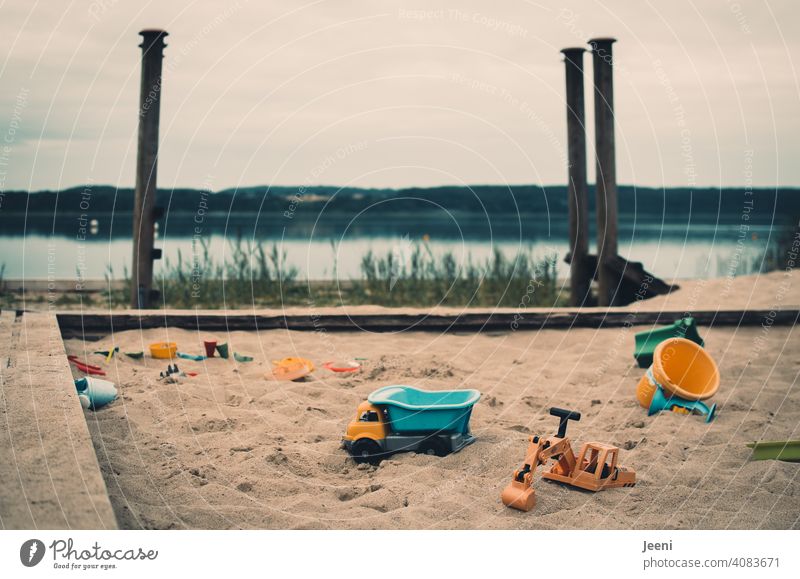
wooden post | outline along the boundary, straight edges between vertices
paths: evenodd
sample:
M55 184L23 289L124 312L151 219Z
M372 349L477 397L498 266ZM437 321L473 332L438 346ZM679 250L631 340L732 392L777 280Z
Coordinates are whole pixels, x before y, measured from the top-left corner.
M143 38L142 47L142 67L140 93L137 164L133 226L133 253L131 279L131 308L150 308L152 295L153 261L157 253L154 248L156 186L158 150L158 141L162 82L161 78L165 31L147 29L140 32Z
M613 91L613 66L612 45L616 40L612 38L598 38L588 41L592 48L593 60L595 129L597 218L598 252L597 266L598 270L598 306L617 305L616 297L620 281L619 275L607 267L607 263L617 255L618 249L617 241L618 235L617 213L618 198L616 178Z
M588 305L591 301L590 291L593 273L587 261L588 247L588 209L586 155L585 108L583 62L584 48L568 48L561 51L565 55L566 78L568 164L568 191L570 262L570 302L572 306Z

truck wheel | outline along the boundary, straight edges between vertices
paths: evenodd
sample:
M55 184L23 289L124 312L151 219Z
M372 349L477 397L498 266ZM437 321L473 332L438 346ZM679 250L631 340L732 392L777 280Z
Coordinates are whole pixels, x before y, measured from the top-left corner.
M378 443L369 439L361 439L354 442L351 449L351 455L357 463L368 463L375 464L379 463L381 459L382 449Z
M449 454L449 450L443 442L438 438L432 437L421 442L416 452L420 454L424 454L441 457L445 456Z

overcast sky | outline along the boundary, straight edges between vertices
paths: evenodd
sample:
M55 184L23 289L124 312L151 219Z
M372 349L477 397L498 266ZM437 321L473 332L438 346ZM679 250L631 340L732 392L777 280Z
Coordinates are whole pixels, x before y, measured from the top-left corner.
M517 183L561 184L566 182L566 119L561 48L582 45L593 36L615 36L615 83L618 176L620 183L660 186L778 185L800 186L800 33L800 6L796 0L743 1L524 1L358 0L197 2L108 0L57 2L7 0L0 5L0 130L6 147L0 156L0 188L37 190L89 183L133 186L140 64L139 29L159 26L169 32L164 64L159 185L221 188L263 184L323 184L393 187L446 184ZM590 58L586 55L588 143L593 143Z

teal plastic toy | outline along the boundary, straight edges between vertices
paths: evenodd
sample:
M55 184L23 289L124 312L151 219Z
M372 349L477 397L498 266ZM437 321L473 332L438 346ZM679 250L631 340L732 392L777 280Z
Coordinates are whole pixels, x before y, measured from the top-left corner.
M102 379L91 377L85 377L74 381L81 404L84 408L90 408L95 410L110 403L116 399L117 395L117 389L113 383Z
M640 368L648 368L653 362L653 357L655 349L660 343L667 339L674 337L686 338L704 348L704 341L699 335L694 318L690 317L686 317L676 321L672 324L664 327L637 333L635 336L635 347L634 356Z
M717 405L713 403L710 407L698 400L691 401L675 396L668 396L659 384L654 393L648 411L648 417L665 410L670 410L674 412L682 412L686 414L697 414L705 416L705 422L710 423L714 418L716 413Z
M178 352L177 351L177 356L180 358L195 361L202 361L206 359L206 356L200 355L194 355L186 353Z
M474 390L426 391L407 386L396 385L381 388L368 395L368 401L372 404L382 406L386 408L392 430L397 433L426 432L432 431L464 433L469 433L469 421L473 405L480 399L480 392Z

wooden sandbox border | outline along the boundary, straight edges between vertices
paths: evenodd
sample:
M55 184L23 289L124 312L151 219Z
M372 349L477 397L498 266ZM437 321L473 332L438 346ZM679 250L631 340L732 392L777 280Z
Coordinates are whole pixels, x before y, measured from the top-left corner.
M97 458L87 422L88 417L80 404L57 320L54 314L1 310L0 315L0 529L117 529L117 523Z
M190 330L216 332L286 329L298 331L352 331L383 332L422 331L449 332L489 332L527 330L583 328L607 328L667 324L687 315L692 315L700 326L748 326L795 325L800 317L800 309L760 310L710 310L687 312L670 310L656 311L643 311L592 308L548 310L544 309L487 311L432 314L424 312L391 312L347 314L327 313L318 314L312 313L248 312L239 310L217 311L168 310L103 312L61 312L56 315L64 338L95 339L121 331L170 327Z

